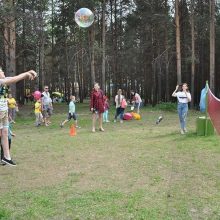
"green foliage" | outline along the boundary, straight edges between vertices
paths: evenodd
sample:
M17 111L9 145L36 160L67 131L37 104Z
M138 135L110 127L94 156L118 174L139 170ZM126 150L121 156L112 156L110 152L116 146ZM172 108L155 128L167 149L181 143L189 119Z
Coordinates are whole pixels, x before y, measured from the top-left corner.
M170 102L161 102L155 106L155 108L163 111L175 111L177 107L176 108L176 103Z
M10 214L9 211L1 207L0 208L0 220L6 220L10 218Z

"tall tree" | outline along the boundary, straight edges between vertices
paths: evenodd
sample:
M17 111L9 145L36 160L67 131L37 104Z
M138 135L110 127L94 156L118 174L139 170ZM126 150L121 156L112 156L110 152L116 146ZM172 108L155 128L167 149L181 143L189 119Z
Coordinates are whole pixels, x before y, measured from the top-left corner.
M193 0L191 0L191 44L192 56L191 60L192 58L191 69L191 96L192 94L191 106L194 106L194 97L195 87L194 89L195 83L195 28L194 13L195 1Z
M176 33L176 52L177 68L177 83L180 84L182 80L181 73L181 51L180 47L181 49L180 40L180 26L179 9L179 0L175 0L175 17Z
M210 87L213 92L215 92L215 0L211 0L209 1L210 5Z
M106 7L106 2L107 1L103 0L102 5L102 88L104 91L105 93L106 89L106 76L105 78L106 72L106 64L105 66L106 62L106 21L105 17L106 17L105 15L106 11L105 13Z
M4 18L4 43L6 63L6 72L8 76L15 76L16 74L16 62L15 58L16 50L16 37L15 18L15 5L16 1L14 0L4 0L3 3L5 8L8 12L6 16ZM12 85L11 86L11 91L13 96L15 97L16 91L16 85L14 84Z

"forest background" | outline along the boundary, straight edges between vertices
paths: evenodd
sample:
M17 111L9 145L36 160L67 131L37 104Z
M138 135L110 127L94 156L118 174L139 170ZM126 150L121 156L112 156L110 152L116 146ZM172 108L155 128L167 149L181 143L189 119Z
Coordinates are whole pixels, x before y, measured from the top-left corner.
M47 84L52 91L63 93L66 98L73 92L82 103L89 96L94 81L98 82L109 97L113 97L119 87L124 90L125 95L129 98L130 90L134 88L143 98L145 104L150 104L154 106L158 103L171 101L171 94L177 83L185 82L189 84L192 95L192 107L198 106L201 90L205 85L206 80L208 80L212 91L218 98L220 94L220 61L220 40L220 23L219 2L214 0L94 0L1 0L0 5L0 62L7 76L12 76L30 69L36 70L39 74L38 80L34 82L25 81L11 87L11 91L20 103L24 103L24 98L36 90L42 90L43 85ZM75 12L82 7L86 7L92 10L95 16L95 21L90 28L80 28L74 21Z

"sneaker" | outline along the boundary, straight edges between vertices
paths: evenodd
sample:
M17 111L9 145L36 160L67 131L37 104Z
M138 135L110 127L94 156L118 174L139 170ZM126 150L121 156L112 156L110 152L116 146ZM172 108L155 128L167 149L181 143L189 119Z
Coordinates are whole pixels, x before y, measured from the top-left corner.
M6 163L7 164L12 166L16 166L16 163L11 160L9 160L4 157L2 160L2 162Z
M111 121L108 120L105 122L109 123Z
M60 122L60 127L63 128L63 124L61 123Z
M92 132L95 133L95 128L94 129L93 127Z
M114 123L116 123L116 120L114 120Z
M186 134L183 132L185 131L181 129L180 133L183 135Z
M120 120L120 123L123 123L123 120Z
M100 131L104 132L104 129L103 128L99 128L99 132Z
M80 129L82 127L79 126L77 126L75 127Z
M188 132L186 128L183 129L183 130L186 134Z

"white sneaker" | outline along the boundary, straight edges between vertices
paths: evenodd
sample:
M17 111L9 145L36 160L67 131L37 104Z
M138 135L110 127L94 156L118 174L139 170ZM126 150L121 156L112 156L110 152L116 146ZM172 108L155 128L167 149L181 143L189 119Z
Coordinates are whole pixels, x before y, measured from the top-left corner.
M183 129L183 130L186 134L188 132L186 128Z
M180 133L183 135L186 134L183 132L185 131L181 129Z
M114 123L116 123L116 120L114 120Z

